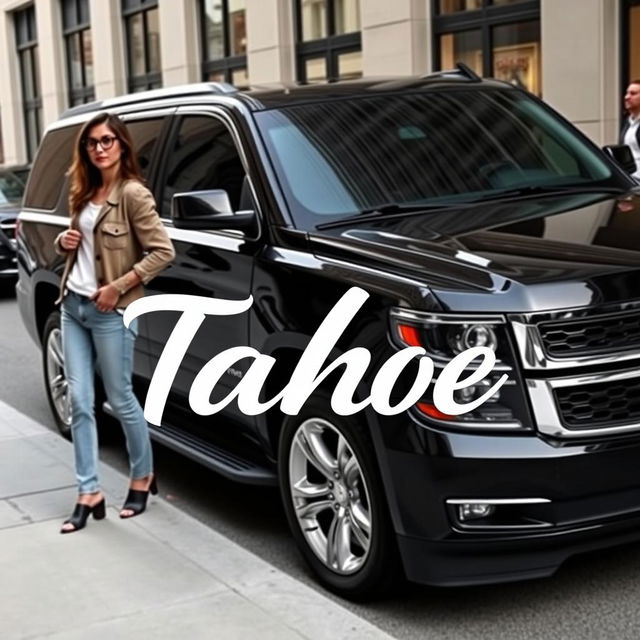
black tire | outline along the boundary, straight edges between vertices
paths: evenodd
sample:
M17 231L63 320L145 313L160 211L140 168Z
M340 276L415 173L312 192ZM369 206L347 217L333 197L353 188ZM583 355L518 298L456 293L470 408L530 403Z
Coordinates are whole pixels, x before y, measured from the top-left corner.
M331 411L329 395L317 394L308 401L299 415L285 417L279 444L279 476L281 493L288 522L297 545L307 563L323 585L340 596L355 600L369 599L387 593L396 583L401 574L396 543L373 448L369 435L355 418L339 416ZM328 473L332 466L326 464L322 473L303 451L302 443L316 442L311 448L326 449L336 466L332 474ZM292 494L292 481L298 487L308 487L317 494L301 496L299 490ZM347 463L338 463L339 446ZM342 558L338 557L337 547L342 547ZM364 525L368 520L369 532Z
M44 380L48 401L57 427L62 436L71 440L71 410L68 386L64 372L64 359L62 351L61 316L58 311L54 311L48 317L44 327L42 356Z

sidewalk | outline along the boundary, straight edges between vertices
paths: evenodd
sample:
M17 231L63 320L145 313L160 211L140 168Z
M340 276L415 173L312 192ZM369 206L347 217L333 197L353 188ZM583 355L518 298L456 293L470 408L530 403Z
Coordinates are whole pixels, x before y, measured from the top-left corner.
M58 533L61 522L69 515L76 493L73 483L71 443L0 401L0 636L5 640L23 638L107 639L134 638L215 638L223 640L239 638L336 640L352 638L377 640L390 637L336 603L285 574L179 510L160 497L151 497L147 512L139 518L120 520L116 508L123 501L127 478L110 467L101 465L101 479L109 507L106 521L89 521L84 531L66 536Z

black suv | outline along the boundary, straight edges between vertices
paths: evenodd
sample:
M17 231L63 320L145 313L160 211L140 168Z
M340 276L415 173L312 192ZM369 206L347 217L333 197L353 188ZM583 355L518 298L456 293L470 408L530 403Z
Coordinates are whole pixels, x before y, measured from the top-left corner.
M68 224L66 171L79 126L100 111L115 111L128 122L149 184L178 253L174 264L149 284L148 295L165 293L254 301L245 314L206 318L182 359L159 426L150 426L154 439L239 482L280 486L289 524L304 557L324 585L351 598L371 593L399 572L414 581L436 585L467 585L549 576L572 554L640 538L640 210L633 180L603 152L541 101L514 86L478 78L463 70L429 76L240 92L226 85L206 84L143 93L73 108L48 128L36 158L20 218L18 298L23 321L43 352L44 375L54 416L63 434L69 431L69 408L55 301L63 262L53 251L54 236ZM248 345L276 360L260 398L271 399L286 385L316 330L340 298L355 285L369 296L342 334L326 362L364 346L373 358L352 399L367 399L375 373L400 349L418 345L435 362L436 373L458 354L473 346L491 347L498 361L490 377L455 393L458 403L471 403L505 373L509 381L477 409L457 416L441 412L428 389L418 403L397 415L382 415L369 406L350 417L334 413L329 400L345 368L337 367L295 415L285 415L278 405L261 415L245 415L234 401L216 415L202 417L190 409L189 392L196 375L211 358L230 347ZM159 358L180 316L175 310L142 315L134 374L142 402ZM211 392L211 403L225 398L244 378L254 360L245 357L227 369ZM416 375L417 359L394 384L391 405L405 397Z

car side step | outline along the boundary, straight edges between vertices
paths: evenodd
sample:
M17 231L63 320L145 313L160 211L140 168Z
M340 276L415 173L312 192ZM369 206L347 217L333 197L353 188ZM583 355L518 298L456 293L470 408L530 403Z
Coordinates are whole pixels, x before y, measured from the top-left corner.
M160 427L149 424L149 428L152 439L177 452L188 457L234 481L248 484L268 486L277 486L278 480L275 471L250 460L246 459L215 445L170 426L164 425ZM115 416L108 402L104 402L103 409L108 415Z

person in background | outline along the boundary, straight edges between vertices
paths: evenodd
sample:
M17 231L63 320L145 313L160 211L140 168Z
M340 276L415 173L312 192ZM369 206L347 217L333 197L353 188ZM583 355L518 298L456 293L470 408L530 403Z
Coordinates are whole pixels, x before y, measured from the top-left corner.
M620 136L620 144L624 144L630 147L632 153L636 163L636 170L632 175L636 180L640 180L640 131L639 127L640 123L640 79L630 81L624 97L624 106L625 110L628 114L628 118L624 120Z
M175 251L156 210L154 198L143 184L130 135L125 124L115 115L101 112L84 125L77 138L70 172L70 228L59 234L55 240L56 252L66 256L59 301L62 305L62 336L65 370L71 398L72 428L76 474L79 494L72 516L63 523L60 533L70 533L82 529L91 513L97 519L105 518L105 501L98 482L98 455L96 422L94 408L94 370L98 364L108 400L125 433L130 465L129 493L120 513L122 518L135 516L145 511L148 494L157 492L148 427L141 407L132 389L132 369L136 327L135 320L128 328L124 326L121 311L129 304L143 295L143 286L174 259Z

